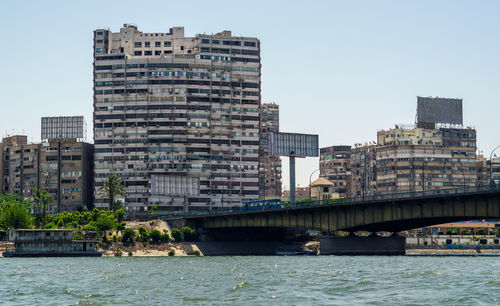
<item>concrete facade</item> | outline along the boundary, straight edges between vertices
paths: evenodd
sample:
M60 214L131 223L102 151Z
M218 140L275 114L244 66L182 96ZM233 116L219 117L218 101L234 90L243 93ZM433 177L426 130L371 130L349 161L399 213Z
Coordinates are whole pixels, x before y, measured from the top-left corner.
M280 198L282 194L282 166L281 157L270 155L269 140L269 132L279 132L279 105L272 103L265 103L261 105L260 112L260 137L259 160L259 198Z
M189 211L202 211L221 206L224 198L224 206L240 206L243 201L256 200L259 195L259 109L261 102L260 42L257 38L233 36L229 30L212 35L198 34L193 37L184 37L184 27L174 27L167 33L143 33L134 25L125 24L118 33L103 29L94 30L94 93L95 189L101 187L105 178L111 171L123 177L127 193L125 204L129 210L144 210L157 203L160 211L183 211L184 199L170 195L151 197L151 174L194 177L200 179L200 195L188 197ZM107 208L107 201L97 196L96 207Z
M476 167L476 131L472 129L445 128L433 129L411 128L407 129L396 127L397 128L378 132L377 161L377 193L382 194L387 193L425 191L440 189L466 187L473 187L478 185L478 179Z
M324 178L333 183L331 193L338 193L340 197L346 197L350 188L351 182L350 157L351 151L351 146L340 145L342 146L332 146L320 148L320 155L319 166L320 172L319 177Z
M49 213L53 213L65 211L74 211L92 207L92 189L93 145L72 139L52 139L43 143L33 143L27 144L27 136L13 136L2 139L2 191L23 196L25 198L33 199L33 189L45 190L54 198L49 205Z

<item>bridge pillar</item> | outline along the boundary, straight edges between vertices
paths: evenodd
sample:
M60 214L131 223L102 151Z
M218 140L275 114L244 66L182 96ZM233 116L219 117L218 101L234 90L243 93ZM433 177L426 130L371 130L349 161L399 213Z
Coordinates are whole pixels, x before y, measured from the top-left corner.
M394 235L390 237L381 237L374 235L366 237L350 236L345 237L331 236L324 236L320 237L320 255L405 255L406 239L404 236Z
M295 197L296 193L295 180L295 158L294 156L290 156L289 159L289 166L290 186L290 203L294 206L296 201Z

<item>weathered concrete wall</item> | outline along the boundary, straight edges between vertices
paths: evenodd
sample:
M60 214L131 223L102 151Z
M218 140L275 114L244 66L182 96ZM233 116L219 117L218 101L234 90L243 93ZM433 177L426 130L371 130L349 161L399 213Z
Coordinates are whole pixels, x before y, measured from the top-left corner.
M406 237L395 235L391 237L380 237L376 236L364 237L350 236L346 237L324 236L320 238L320 255L405 255Z
M212 241L208 242L192 242L197 246L204 256L240 255L275 255L278 250L285 248L288 250L301 251L300 246L286 244L286 243L274 241Z

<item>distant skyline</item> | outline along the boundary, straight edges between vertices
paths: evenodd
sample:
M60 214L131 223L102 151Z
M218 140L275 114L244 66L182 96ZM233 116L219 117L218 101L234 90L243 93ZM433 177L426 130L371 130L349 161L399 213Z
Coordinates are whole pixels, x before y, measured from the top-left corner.
M259 1L246 2L224 1L149 1L145 4L135 1L5 1L0 4L0 26L3 42L0 55L3 60L1 82L2 119L0 123L1 137L10 134L26 134L31 141L40 141L40 121L42 116L84 115L89 129L87 138L92 139L92 30L104 27L117 31L125 23L135 23L143 32L167 32L170 27L183 25L187 36L231 30L235 35L252 36L261 39L262 59L262 102L274 102L280 105L280 130L288 132L318 133L321 146L362 143L376 140L376 131L402 123L412 124L415 120L416 96L435 96L464 99L464 125L476 127L478 136L478 149L488 157L492 149L500 143L498 116L500 112L500 92L498 84L500 77L500 20L498 16L500 1L424 1L412 2L390 1ZM308 185L310 174L319 167L317 157L297 160L297 183L301 186ZM288 188L288 159L283 157L283 187Z

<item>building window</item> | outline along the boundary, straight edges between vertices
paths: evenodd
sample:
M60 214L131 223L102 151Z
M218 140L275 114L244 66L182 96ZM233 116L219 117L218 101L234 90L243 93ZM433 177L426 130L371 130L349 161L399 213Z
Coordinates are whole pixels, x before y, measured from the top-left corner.
M152 55L152 51L145 51L144 54L145 56Z
M180 50L184 50L184 46L180 46Z
M164 41L164 47L170 47L171 46L171 42L169 41Z
M103 43L103 40L100 39L100 40L95 41L98 43Z
M209 39L202 39L202 43L207 44L210 42Z
M156 50L155 53L155 55L161 55L161 50Z
M98 33L97 31L97 35L103 35L103 32L99 31Z
M219 44L219 40L212 40L212 44Z
M103 48L96 48L96 53L102 53L103 52Z
M142 43L140 42L135 42L135 47L138 48L142 47Z
M251 42L245 41L244 44L244 46L252 47L256 47L256 43L255 42Z
M145 42L145 47L148 48L150 47L150 42Z
M160 41L156 41L155 43L155 47L161 47L161 42Z
M141 56L142 55L142 51L134 51L134 55L137 56Z

